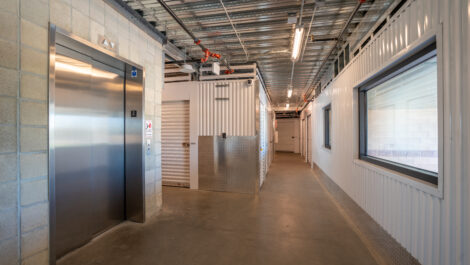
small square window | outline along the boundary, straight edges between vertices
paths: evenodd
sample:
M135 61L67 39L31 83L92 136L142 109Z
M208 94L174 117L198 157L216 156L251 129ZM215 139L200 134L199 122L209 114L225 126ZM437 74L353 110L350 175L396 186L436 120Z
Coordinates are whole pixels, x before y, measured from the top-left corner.
M331 108L331 104L329 104L323 108L324 116L324 147L328 149L331 149L331 125L332 115Z

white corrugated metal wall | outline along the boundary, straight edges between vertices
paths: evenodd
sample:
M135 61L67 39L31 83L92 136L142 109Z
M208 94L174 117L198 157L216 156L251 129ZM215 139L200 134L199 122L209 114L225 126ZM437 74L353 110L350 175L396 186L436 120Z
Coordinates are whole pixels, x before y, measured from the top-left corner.
M255 136L255 98L259 96L255 94L254 82L248 85L248 80L234 80L232 81L209 81L199 82L198 96L199 106L199 136L203 136L220 135L225 132L229 136Z
M189 149L190 135L189 106L189 101L170 101L162 103L162 181L163 185L189 187L190 181Z
M470 234L469 230L470 216L469 150L470 96L468 89L468 78L470 70L467 64L470 58L467 51L470 41L469 26L470 6L467 0L410 0L368 45L361 52L313 103L312 109L313 129L313 161L415 257L423 264L449 265L470 264ZM440 190L361 161L357 161L357 95L352 88L394 60L413 46L427 39L438 32L438 56L442 67L440 79L443 83L444 91L443 111L444 119L444 147L443 198ZM323 140L322 108L331 102L333 119L332 128L331 151L322 148Z
M260 171L260 187L261 187L266 177L267 172L271 163L271 147L270 142L272 131L272 127L271 129L273 123L271 119L273 115L270 115L271 110L271 105L261 83L262 82L257 81L259 85L260 109Z

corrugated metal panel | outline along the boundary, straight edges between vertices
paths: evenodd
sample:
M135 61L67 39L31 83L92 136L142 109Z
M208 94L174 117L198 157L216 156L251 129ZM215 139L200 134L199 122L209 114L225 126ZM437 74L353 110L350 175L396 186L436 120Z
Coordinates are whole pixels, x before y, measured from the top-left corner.
M266 107L264 104L260 104L260 130L259 145L260 151L259 149L260 155L260 188L264 182L266 176L267 170L267 155L269 150L268 147L268 141L267 120L267 112Z
M467 1L409 0L402 9L362 51L313 103L312 114L313 121L322 121L322 108L327 104L332 103L332 151L323 149L323 122L313 122L313 160L325 172L418 260L425 265L432 264L439 265L470 264L470 224L468 167L463 164L468 157L469 109L468 104L464 104L464 94L469 99L467 74L464 70L469 59L467 49L470 41L469 24L470 7ZM444 151L443 198L424 186L420 186L417 182L357 160L357 115L355 108L357 96L352 88L389 63L412 45L425 40L435 32L439 32L441 24L443 28L442 43L437 43L442 64L440 78L444 83Z
M190 126L189 113L189 101L171 101L171 102L162 102L162 179L163 185L189 187L190 180L189 159Z
M234 81L199 82L198 96L199 100L199 136L216 136L225 133L229 136L255 136L255 98L259 95L255 95L254 82L249 85L247 80L237 80Z
M311 164L312 160L311 158L312 154L312 144L311 146L312 140L312 132L311 134L312 119L311 115L308 115L306 119L306 129L305 129L307 137L306 138L306 145L305 143L306 149L306 157L307 163Z

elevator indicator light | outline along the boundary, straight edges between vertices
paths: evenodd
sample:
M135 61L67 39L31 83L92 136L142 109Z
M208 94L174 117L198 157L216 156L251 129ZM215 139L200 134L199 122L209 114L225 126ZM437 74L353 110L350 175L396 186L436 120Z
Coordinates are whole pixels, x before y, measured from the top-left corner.
M136 67L132 67L131 73L131 77L135 78L136 76L137 78L137 71Z

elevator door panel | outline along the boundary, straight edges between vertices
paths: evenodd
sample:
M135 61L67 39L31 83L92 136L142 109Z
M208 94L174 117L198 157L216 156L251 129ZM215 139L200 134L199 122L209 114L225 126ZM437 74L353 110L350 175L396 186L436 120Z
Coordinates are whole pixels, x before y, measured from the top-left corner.
M124 80L122 74L113 73L111 68L110 68L93 61L93 65L90 90L93 95L88 103L88 107L93 109L93 115L89 118L90 124L88 127L92 134L92 140L91 147L92 151L91 164L93 211L93 218L92 233L97 234L108 228L121 222L124 218L124 108Z
M73 58L57 54L55 72L55 112L54 121L56 193L56 256L60 257L71 250L84 244L95 235L116 224L124 219L124 84L123 73L96 62L85 56L74 54Z

